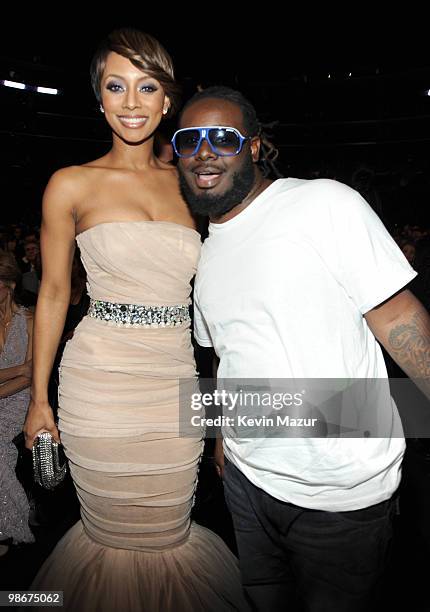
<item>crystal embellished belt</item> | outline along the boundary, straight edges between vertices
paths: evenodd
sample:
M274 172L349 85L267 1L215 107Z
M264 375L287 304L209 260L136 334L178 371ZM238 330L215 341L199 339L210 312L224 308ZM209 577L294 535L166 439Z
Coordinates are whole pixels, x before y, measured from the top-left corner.
M118 325L131 326L158 327L177 326L191 321L188 305L160 306L151 306L131 304L123 304L91 299L88 314L90 317L99 319L105 321L110 321Z

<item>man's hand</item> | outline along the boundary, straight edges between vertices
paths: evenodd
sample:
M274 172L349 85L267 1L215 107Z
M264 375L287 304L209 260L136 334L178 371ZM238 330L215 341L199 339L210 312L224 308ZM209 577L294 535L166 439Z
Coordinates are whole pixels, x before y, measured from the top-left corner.
M224 477L224 461L223 442L222 438L217 438L215 441L214 457L214 461L217 472L219 477L223 479Z

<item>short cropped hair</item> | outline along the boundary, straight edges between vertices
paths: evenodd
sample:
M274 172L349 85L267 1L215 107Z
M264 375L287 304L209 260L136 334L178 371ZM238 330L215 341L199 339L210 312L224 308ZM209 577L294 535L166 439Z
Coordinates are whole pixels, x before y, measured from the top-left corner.
M163 88L170 101L170 105L167 117L175 113L180 104L180 87L175 79L172 59L162 45L152 36L133 28L121 28L110 33L100 44L92 59L90 68L91 82L97 100L101 103L101 79L105 68L108 55L114 52L130 60L133 65L158 81Z
M181 111L181 116L188 107L200 100L207 99L218 99L233 103L239 107L242 113L244 126L248 136L260 136L261 126L258 120L255 108L247 98L240 92L229 87L220 85L221 86L211 86L196 93L188 100Z

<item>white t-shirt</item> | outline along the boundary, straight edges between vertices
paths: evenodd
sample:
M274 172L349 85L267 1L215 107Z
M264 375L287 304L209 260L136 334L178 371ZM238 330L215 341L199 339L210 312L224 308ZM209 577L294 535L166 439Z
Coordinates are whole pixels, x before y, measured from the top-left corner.
M209 235L204 244L196 278L194 296L195 338L201 346L213 346L220 360L218 378L283 378L300 379L333 378L351 379L388 378L382 352L362 315L405 286L416 274L373 210L356 191L338 182L324 179L308 180L290 178L276 180L239 214L225 223L209 225ZM347 438L224 438L225 454L254 484L278 499L309 508L333 511L352 510L372 505L389 498L398 487L404 446L400 419L392 399L387 408L392 424L392 437L359 439Z

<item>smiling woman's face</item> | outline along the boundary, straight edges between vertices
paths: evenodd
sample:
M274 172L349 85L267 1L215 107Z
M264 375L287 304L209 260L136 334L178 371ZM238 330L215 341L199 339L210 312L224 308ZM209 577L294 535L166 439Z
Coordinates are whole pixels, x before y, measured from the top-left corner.
M126 58L112 51L107 58L101 81L101 97L106 119L116 136L124 141L135 144L145 140L152 135L158 126L163 116L163 109L168 109L169 101L160 83L137 68Z

